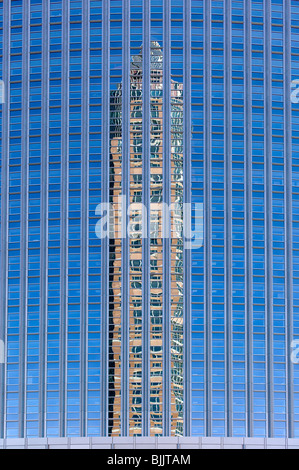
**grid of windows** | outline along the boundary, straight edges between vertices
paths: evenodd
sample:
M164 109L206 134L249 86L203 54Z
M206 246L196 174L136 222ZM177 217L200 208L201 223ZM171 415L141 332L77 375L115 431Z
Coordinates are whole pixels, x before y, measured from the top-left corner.
M0 365L0 437L74 436L163 434L213 436L299 437L299 365L290 363L291 341L298 339L299 297L299 248L298 239L299 181L298 104L291 102L291 81L299 78L299 0L32 0L0 0L0 78L4 81L6 100L0 107L1 141L1 215L0 340L5 342L5 365ZM204 244L187 255L179 239L124 240L121 236L108 241L98 239L94 230L98 221L97 207L100 202L115 202L116 196L128 195L128 203L175 201L180 205L186 200L186 186L191 189L192 204L204 204ZM190 96L191 123L183 112ZM191 296L186 300L189 274L191 278ZM186 158L192 167L190 176L186 170ZM141 59L142 68L131 65Z

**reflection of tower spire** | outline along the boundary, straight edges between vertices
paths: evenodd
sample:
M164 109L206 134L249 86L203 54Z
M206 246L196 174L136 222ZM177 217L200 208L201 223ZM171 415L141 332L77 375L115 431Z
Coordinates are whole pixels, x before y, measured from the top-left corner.
M162 50L160 44L156 41L151 41L150 47L151 59L151 70L162 70L163 68L163 55ZM141 44L140 53L140 54L133 56L131 65L131 69L141 69L142 67L142 51L143 47Z
M162 210L152 208L151 215L159 228L148 240L137 236L129 241L129 276L123 281L127 283L128 299L123 299L121 284L123 256L122 251L122 240L118 237L109 240L109 265L110 269L109 286L109 387L108 391L109 403L109 435L119 435L121 428L121 394L123 386L128 386L128 411L130 435L142 435L143 406L142 383L145 374L149 374L149 409L147 410L151 435L163 435L163 408L170 406L171 428L172 435L183 435L184 390L183 379L183 242L181 238L172 237L169 258L171 277L171 301L169 329L170 343L169 385L171 402L167 404L163 398L163 363L165 359L163 340L164 327L163 280L163 239L159 236L162 225ZM182 218L181 207L183 200L183 84L170 80L171 104L171 151L169 155L169 171L165 175L163 155L163 76L163 56L160 44L156 41L150 41L150 117L150 140L150 173L144 174L143 135L144 102L143 89L143 51L141 46L138 53L132 57L130 75L130 115L122 116L123 83L119 83L116 89L110 92L110 202L114 207L114 213L118 212L118 199L122 192L123 175L122 171L123 161L122 148L123 142L122 125L123 119L130 119L130 154L124 158L129 158L129 202L136 205L142 203L143 182L145 177L150 179L150 202L154 205L163 202L163 186L165 178L169 178L170 198L178 207L171 218L174 225L177 218ZM143 248L144 244L149 251L150 263L150 283L148 287L150 296L149 320L150 324L149 350L150 362L148 370L142 370L144 349L143 338L143 273L144 267ZM122 337L122 302L129 300L129 342L128 346L129 378L128 385L122 383L121 345ZM130 214L130 224L135 223L141 212L137 208Z

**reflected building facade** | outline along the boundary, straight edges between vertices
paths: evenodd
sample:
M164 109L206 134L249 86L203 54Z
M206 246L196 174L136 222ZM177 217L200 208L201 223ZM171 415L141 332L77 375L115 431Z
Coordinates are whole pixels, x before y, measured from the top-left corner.
M170 236L171 304L170 329L171 350L170 354L171 368L170 386L171 412L171 434L176 436L183 435L183 405L184 401L183 382L183 238L179 224L183 213L183 89L182 84L171 81L171 150L168 156L170 173L165 173L163 163L163 56L159 43L152 41L150 47L150 171L148 177L150 181L150 206L148 206L150 225L150 238L144 237L144 226L146 222L141 207L143 200L144 161L142 157L143 139L142 103L143 83L142 51L131 59L130 74L130 152L127 157L129 161L129 235L128 278L123 281L129 284L126 290L128 298L122 296L122 226L123 202L122 193L123 188L122 141L122 84L110 95L110 163L109 202L113 208L110 219L111 233L109 243L109 383L108 393L109 413L109 435L118 436L121 432L121 396L124 387L128 386L129 406L129 435L142 435L142 383L145 373L142 368L143 348L143 321L144 315L142 310L144 251L144 245L148 244L150 269L149 349L149 392L150 406L149 411L150 435L163 435L163 407L169 407L169 403L165 403L163 396L163 360L164 356L163 333L164 326L163 311L163 179L168 179L173 210L169 212L170 224L172 228ZM128 353L129 373L129 383L122 382L122 359L121 354L122 344L122 303L128 301L129 306L129 349ZM111 238L114 232L120 238Z

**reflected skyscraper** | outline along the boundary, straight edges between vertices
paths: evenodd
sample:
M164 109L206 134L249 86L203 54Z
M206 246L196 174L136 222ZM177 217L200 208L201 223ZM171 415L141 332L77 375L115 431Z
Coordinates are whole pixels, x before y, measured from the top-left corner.
M171 150L168 156L170 173L163 172L163 91L163 57L160 45L156 42L150 42L150 161L150 205L147 209L150 213L150 238L143 237L144 222L141 211L144 163L142 158L143 138L143 116L142 112L143 92L143 69L142 52L132 57L130 69L130 154L122 156L122 84L118 85L117 90L111 92L110 103L110 159L109 202L113 206L111 226L113 232L118 234L119 238L109 238L109 390L108 394L109 412L109 435L121 435L121 395L124 387L128 387L129 405L129 425L130 435L142 435L142 382L145 373L149 374L150 407L148 411L151 435L163 435L163 407L171 406L171 435L183 435L183 405L184 401L183 386L183 238L176 235L170 239L171 247L169 262L171 273L171 315L170 319L171 337L171 375L170 379L171 405L163 400L163 332L165 325L163 321L163 240L162 236L163 224L163 179L168 179L171 193L171 200L175 208L171 216L170 224L175 228L175 218L182 217L183 209L183 86L175 81L171 81ZM127 158L129 162L129 202L132 208L129 215L130 233L128 265L129 277L123 281L128 284L126 291L128 298L122 295L121 283L122 253L121 225L123 180L122 173L122 158ZM143 253L146 244L149 252L150 273L149 346L150 350L148 371L142 370L143 347L142 340L143 334L142 289L144 260ZM121 351L122 347L122 305L127 301L129 305L129 382L122 381Z

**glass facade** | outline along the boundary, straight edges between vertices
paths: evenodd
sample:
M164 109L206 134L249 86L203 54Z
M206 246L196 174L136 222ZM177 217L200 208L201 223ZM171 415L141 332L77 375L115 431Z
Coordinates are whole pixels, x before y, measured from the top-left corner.
M299 78L299 0L0 0L0 77L4 90L0 107L1 156L0 363L0 438L87 436L200 436L299 437L299 365L290 345L299 340L299 135L299 105L294 85ZM203 246L188 250L181 229L187 203L204 206ZM101 204L106 204L114 233L104 239L97 235ZM172 236L164 239L160 231L161 203L176 206L170 217ZM197 227L198 215L192 210L192 227ZM148 211L140 214L141 203ZM126 234L128 225L135 236ZM2 344L6 355L1 362Z
M142 54L133 56L130 72L130 136L129 171L129 256L126 260L122 249L127 241L121 239L122 233L121 227L122 195L122 172L126 157L123 147L123 87L119 84L116 91L111 91L110 108L110 157L109 180L109 202L111 206L111 233L109 243L109 361L108 375L109 383L108 403L109 407L109 434L118 436L121 431L121 396L124 378L122 363L122 352L123 304L126 300L123 295L122 282L127 284L129 295L129 345L129 357L123 357L123 361L129 360L129 433L133 435L142 435L142 375L143 344L142 337L143 304L142 300L143 268L143 250L148 242L150 268L149 311L149 355L150 432L154 435L163 435L163 407L171 406L171 432L175 435L183 435L183 241L178 223L182 220L183 196L183 90L182 83L171 81L171 154L166 156L170 174L164 173L163 158L163 60L162 51L158 42L152 41L150 45L150 174L148 175L150 184L150 239L143 238L144 223L142 211L143 189L144 168L142 156L143 141L142 126L142 93L143 87ZM163 333L166 328L163 318L163 249L165 245L162 235L163 225L162 205L164 190L165 178L168 179L171 200L175 206L172 215L171 226L178 232L177 237L170 237L171 248L168 259L170 271L171 293L170 330L170 354L169 358L171 371L170 384L171 402L166 406L163 397ZM122 268L125 272L125 262L129 263L129 277L122 276Z

